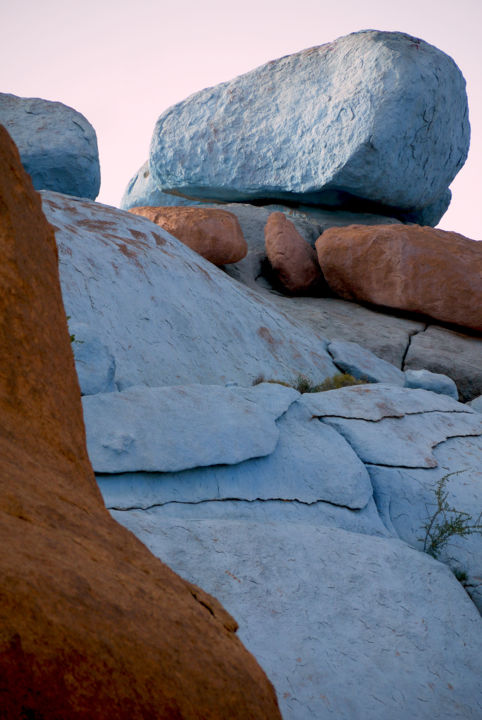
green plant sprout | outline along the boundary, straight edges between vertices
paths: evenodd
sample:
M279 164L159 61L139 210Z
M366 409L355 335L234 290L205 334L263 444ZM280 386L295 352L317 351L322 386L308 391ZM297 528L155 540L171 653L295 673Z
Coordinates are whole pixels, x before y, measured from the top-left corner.
M465 471L460 470L444 475L437 483L434 490L437 503L436 511L424 526L425 532L423 551L435 558L439 557L440 553L453 536L465 537L474 534L482 534L482 511L475 520L470 514L451 507L448 502L448 493L446 486L449 478ZM467 575L461 570L461 574L465 574L465 580Z

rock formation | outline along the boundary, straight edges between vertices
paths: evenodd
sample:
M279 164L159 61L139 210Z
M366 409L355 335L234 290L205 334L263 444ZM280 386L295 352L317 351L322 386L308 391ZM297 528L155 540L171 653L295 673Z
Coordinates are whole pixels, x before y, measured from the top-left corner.
M371 31L356 32L336 41L275 60L233 80L201 91L165 111L158 119L152 138L149 165L156 187L198 199L244 202L259 199L287 200L305 204L353 207L358 210L380 205L388 215L397 214L413 221L420 215L436 224L448 205L447 188L466 159L469 143L468 109L463 76L451 58L424 41L402 33ZM450 113L445 109L450 98Z
M3 355L0 365L1 444L0 527L0 717L10 720L24 717L49 719L138 718L280 718L275 696L268 679L234 634L236 623L212 596L183 580L158 560L130 533L117 524L106 512L87 456L79 393L59 283L54 233L42 214L40 200L20 163L19 155L4 128L0 128L0 191L2 202L0 240L2 247L0 337Z
M96 134L94 128L81 113L59 102L52 102L38 98L21 98L10 94L0 93L0 124L4 125L17 145L23 165L31 177L35 190L50 190L94 200L98 194L100 186L100 168Z
M147 218L164 229L210 262L218 266L241 261L247 253L248 248L238 221L235 215L225 210L208 208L184 207L132 207L130 212Z
M12 261L2 265L17 296L4 295L5 346L18 361L7 363L2 402L6 409L5 461L14 467L1 503L8 511L7 538L13 549L0 566L8 602L0 605L0 641L16 662L0 666L0 689L30 671L38 695L13 694L11 717L31 716L34 700L46 720L95 717L277 717L276 702L264 675L232 634L235 623L219 603L188 582L200 583L241 620L240 636L273 680L284 719L333 718L479 720L482 712L480 661L482 654L482 503L482 365L480 252L473 240L411 224L435 225L451 201L448 185L466 158L469 130L463 76L450 58L423 41L400 33L365 31L270 63L230 82L198 93L165 112L156 125L149 160L131 181L121 203L130 213L50 191L41 192L43 209L58 243L60 281L81 390L88 453L109 512L188 580L181 581L107 517L87 461L71 355L51 254L18 253L19 268L53 266L39 281L18 283ZM243 258L230 263L211 249L236 244L243 235ZM211 232L206 253L205 232L213 217L229 218L230 225ZM31 293L44 297L49 322L39 319ZM314 262L315 245L330 289ZM30 223L17 204L17 223ZM18 586L19 611L11 594Z

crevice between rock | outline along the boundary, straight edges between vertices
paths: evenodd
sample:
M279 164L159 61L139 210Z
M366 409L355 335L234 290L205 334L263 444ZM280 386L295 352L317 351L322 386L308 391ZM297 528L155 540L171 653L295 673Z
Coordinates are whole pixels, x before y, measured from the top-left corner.
M154 509L171 505L200 505L215 502L221 503L228 502L237 502L250 504L255 503L266 503L275 502L292 503L304 506L313 506L321 504L329 505L338 508L346 509L352 512L359 512L365 509L366 505L362 508L354 508L329 501L320 499L312 502L303 501L298 499L274 498L261 498L251 499L230 497L224 498L210 498L197 501L177 500L155 503L151 505L143 506L132 506L126 507L106 506L107 510L111 511L126 512L139 510L142 511L148 511Z
M408 353L411 346L412 340L416 335L423 333L427 330L430 324L426 322L425 327L420 330L415 330L408 333L408 341L401 362L401 366L400 368L403 372L405 369L405 364Z

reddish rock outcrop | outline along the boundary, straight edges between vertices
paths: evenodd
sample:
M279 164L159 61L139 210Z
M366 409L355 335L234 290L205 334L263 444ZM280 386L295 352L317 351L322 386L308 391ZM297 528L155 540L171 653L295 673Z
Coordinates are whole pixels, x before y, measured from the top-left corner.
M176 207L132 207L129 212L146 217L161 227L209 261L218 266L237 262L246 256L248 247L237 218L234 214L224 210L210 208L190 207Z
M281 212L274 212L269 217L264 230L267 257L281 284L288 292L293 294L305 292L322 278L315 251L298 232L292 222Z
M482 242L473 241L456 233L414 225L407 226L397 225L364 226L354 225L342 228L331 228L325 231L316 242L318 257L325 279L333 291L343 298L365 302L424 314L441 321L482 330Z
M156 559L133 535L117 524L105 509L87 456L79 392L59 284L54 233L42 214L40 200L22 167L16 149L5 130L0 126L0 349L0 646L0 717L4 720L35 718L46 720L78 720L158 718L280 718L274 691L266 676L235 635L236 624L216 600L185 581Z

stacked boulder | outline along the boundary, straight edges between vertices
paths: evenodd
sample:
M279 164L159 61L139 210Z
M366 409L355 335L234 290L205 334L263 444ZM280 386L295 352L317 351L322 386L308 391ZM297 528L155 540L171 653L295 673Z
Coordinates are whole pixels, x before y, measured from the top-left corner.
M229 211L250 206L253 214L271 211L265 230L266 248L248 246L249 260L227 271L239 280L246 269L288 295L329 295L417 314L447 323L482 331L482 246L460 235L409 225L435 226L450 203L449 185L467 158L470 134L464 77L452 59L424 41L402 33L370 30L354 33L328 44L278 59L233 80L195 94L165 111L159 118L153 134L149 160L130 183L121 206L151 217L169 213L161 206L229 203ZM301 233L284 218L301 221L310 230ZM159 207L156 211L142 210L135 205ZM339 226L367 226L341 231Z
M428 43L403 33L371 31L356 32L336 41L275 60L233 80L201 91L165 111L158 119L153 135L148 166L141 171L159 191L198 200L238 202L265 201L350 209L381 214L432 225L436 224L450 202L449 186L467 157L470 131L464 78L451 58ZM124 198L124 208L130 203L129 194Z

